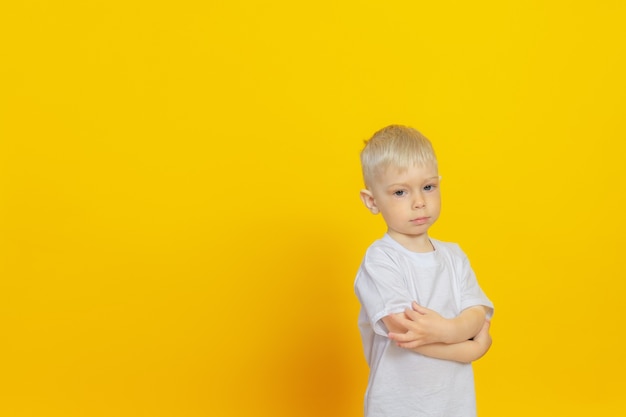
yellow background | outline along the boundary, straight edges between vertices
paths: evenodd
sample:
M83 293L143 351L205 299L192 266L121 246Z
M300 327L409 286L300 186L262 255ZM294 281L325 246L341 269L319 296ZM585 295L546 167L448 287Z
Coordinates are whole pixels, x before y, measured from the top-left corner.
M388 123L406 123L419 129L433 141L440 159L445 208L432 236L460 243L469 255L483 288L496 304L492 351L475 365L480 416L613 416L626 413L624 373L624 234L626 102L626 3L619 1L490 1L468 2L376 1L60 1L2 2L0 18L0 416L26 416L360 416L367 374L356 323L358 305L351 286L365 248L385 231L381 218L370 216L357 198L361 183L358 155L364 139Z

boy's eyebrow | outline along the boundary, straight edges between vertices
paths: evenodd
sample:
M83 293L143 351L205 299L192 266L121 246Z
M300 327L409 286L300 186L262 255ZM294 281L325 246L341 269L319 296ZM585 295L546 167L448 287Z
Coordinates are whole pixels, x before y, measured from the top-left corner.
M401 186L405 186L409 185L408 183L404 182L397 182L399 183L394 183L387 185L387 188L391 188ZM441 177L439 176L434 176L427 178L422 182L428 182L434 180L440 180Z

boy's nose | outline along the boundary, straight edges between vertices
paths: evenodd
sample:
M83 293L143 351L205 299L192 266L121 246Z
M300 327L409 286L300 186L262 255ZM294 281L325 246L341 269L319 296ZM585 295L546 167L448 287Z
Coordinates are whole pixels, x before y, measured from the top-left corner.
M423 208L425 207L425 203L424 199L420 196L416 197L413 203L413 207L416 208Z

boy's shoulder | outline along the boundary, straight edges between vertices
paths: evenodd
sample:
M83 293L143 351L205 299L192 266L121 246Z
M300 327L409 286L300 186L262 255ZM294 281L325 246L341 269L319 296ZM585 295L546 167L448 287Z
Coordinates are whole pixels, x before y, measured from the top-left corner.
M371 243L367 249L365 254L394 254L401 253L407 251L403 246L392 238L387 233L380 238Z
M430 238L431 241L436 249L438 249L450 251L455 252L462 251L459 244L455 242L450 242L438 240L439 239Z
M459 258L463 259L467 258L467 256L458 243L441 241L436 239L431 238L431 242L432 242L436 250L443 256L451 258Z
M401 248L399 244L392 239L388 235L384 235L384 236L374 241L370 245L366 250L365 255L366 258L371 257L383 257L392 256L398 253Z

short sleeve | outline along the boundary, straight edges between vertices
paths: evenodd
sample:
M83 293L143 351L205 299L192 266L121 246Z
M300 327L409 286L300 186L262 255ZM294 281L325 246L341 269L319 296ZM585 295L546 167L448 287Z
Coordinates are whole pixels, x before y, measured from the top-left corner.
M494 306L479 285L475 274L467 257L459 247L458 250L462 257L462 270L460 286L461 288L461 310L474 306L481 305L488 307L487 317L489 320L493 316Z
M408 289L406 279L398 265L390 256L380 249L368 250L360 268L355 283L356 294L371 326L375 333L387 337L387 330L381 319L391 314L402 312L411 305L411 299Z

